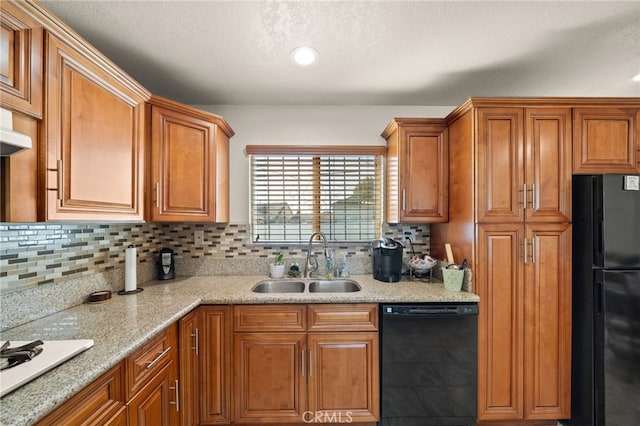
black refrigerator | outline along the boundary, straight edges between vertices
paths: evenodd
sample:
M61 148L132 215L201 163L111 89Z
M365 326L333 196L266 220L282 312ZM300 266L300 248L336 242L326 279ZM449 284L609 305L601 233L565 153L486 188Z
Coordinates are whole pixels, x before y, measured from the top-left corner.
M575 175L573 179L573 194L572 345L572 418L564 424L584 426L627 426L640 424L640 198L640 175Z

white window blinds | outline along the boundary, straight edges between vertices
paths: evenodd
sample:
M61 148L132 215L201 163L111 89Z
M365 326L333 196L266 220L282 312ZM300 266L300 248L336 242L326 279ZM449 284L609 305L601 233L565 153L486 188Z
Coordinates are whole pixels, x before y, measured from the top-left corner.
M259 242L291 242L306 241L313 232L321 231L330 239L336 241L366 241L379 237L381 222L381 195L382 191L381 154L379 149L362 150L367 147L340 147L341 151L337 153L330 153L335 147L309 147L302 153L289 152L293 147L285 149L262 148L269 152L261 152L260 148L247 146L247 152L251 154L251 209L250 213L253 240ZM361 154L354 152L358 150L366 151Z

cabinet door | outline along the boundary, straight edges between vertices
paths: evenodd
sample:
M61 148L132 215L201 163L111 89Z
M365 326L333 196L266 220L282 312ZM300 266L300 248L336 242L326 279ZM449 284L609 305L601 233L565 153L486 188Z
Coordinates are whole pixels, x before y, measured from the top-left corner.
M484 223L523 222L524 185L523 119L524 111L519 108L478 108L477 114L477 197L476 222Z
M54 425L101 425L105 424L122 425L126 424L126 415L124 381L124 363L119 363L48 415L36 423L37 426ZM122 423L122 412L125 412L125 423Z
M377 333L365 332L347 332L343 333L312 333L308 335L309 355L309 413L322 413L324 421L331 419L340 423L363 422L367 421L374 422L379 419L378 337Z
M143 164L142 160L144 128L142 124L144 116L144 99L101 69L87 58L53 35L47 34L47 99L45 119L46 139L46 190L47 220L143 220Z
M180 404L182 425L189 426L199 424L199 409L200 405L199 378L201 375L199 366L201 357L200 334L201 327L200 322L200 309L196 309L183 317L178 321L179 333L179 342L180 382L181 386L180 399Z
M144 386L128 404L129 418L129 424L139 426L171 426L180 424L178 398L179 400L179 392L176 363L172 360L169 364L164 367L153 379Z
M574 151L573 160L573 172L577 174L628 173L640 173L640 159L638 155L639 140L638 123L640 112L639 108L574 108L573 126L574 130L573 147Z
M236 424L245 423L301 423L306 410L307 378L306 363L304 359L306 348L306 333L236 333L234 337L234 373L235 387L234 391L235 411L234 420Z
M571 222L571 160L572 156L571 145L571 108L558 109L542 108L525 110L526 132L525 138L526 200L526 220L536 222Z
M42 69L43 47L43 28L41 24L21 8L21 5L4 0L1 5L0 24L0 79L1 103L3 107L24 113L38 118L42 118L42 96L43 86Z
M200 308L201 316L202 332L199 336L201 364L200 369L200 393L195 396L200 402L200 424L228 424L230 419L231 376L230 357L230 343L231 339L230 324L230 308L226 306L208 306Z
M427 126L417 127L400 127L400 139L402 148L404 152L401 158L401 165L402 173L400 191L400 222L411 223L447 222L448 218L448 145L447 130L442 128L435 128Z
M571 224L537 224L527 226L527 243L531 248L525 269L525 328L524 362L525 378L525 418L532 420L566 418L570 417L571 352Z
M154 106L151 109L152 122L151 135L151 156L152 160L151 175L152 192L155 202L150 208L152 221L186 221L211 222L215 220L215 141L216 127L213 123L170 109Z
M523 364L524 290L523 285L524 275L523 260L524 225L512 224L480 224L478 228L478 254L475 280L480 298L478 324L478 420L486 420L523 419Z

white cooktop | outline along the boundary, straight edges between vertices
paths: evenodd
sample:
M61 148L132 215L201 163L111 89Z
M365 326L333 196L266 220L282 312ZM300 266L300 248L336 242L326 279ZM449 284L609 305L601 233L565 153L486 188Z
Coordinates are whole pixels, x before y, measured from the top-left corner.
M29 361L6 370L0 371L0 397L1 397L59 365L94 345L93 339L84 339L82 340L71 340L43 341L43 351L38 355ZM29 343L29 341L10 341L10 348L23 345ZM0 341L0 345L4 343L4 341Z

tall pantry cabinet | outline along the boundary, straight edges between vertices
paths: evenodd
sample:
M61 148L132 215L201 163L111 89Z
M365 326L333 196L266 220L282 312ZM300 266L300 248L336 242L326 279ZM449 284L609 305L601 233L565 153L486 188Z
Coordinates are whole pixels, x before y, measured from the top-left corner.
M456 259L467 258L474 270L476 292L480 295L478 389L478 417L479 421L514 420L522 421L566 418L570 416L571 297L571 190L572 155L571 146L571 108L485 99L472 98L448 116L450 151L450 200L449 223L431 224L431 253L442 258L444 242L452 243Z

